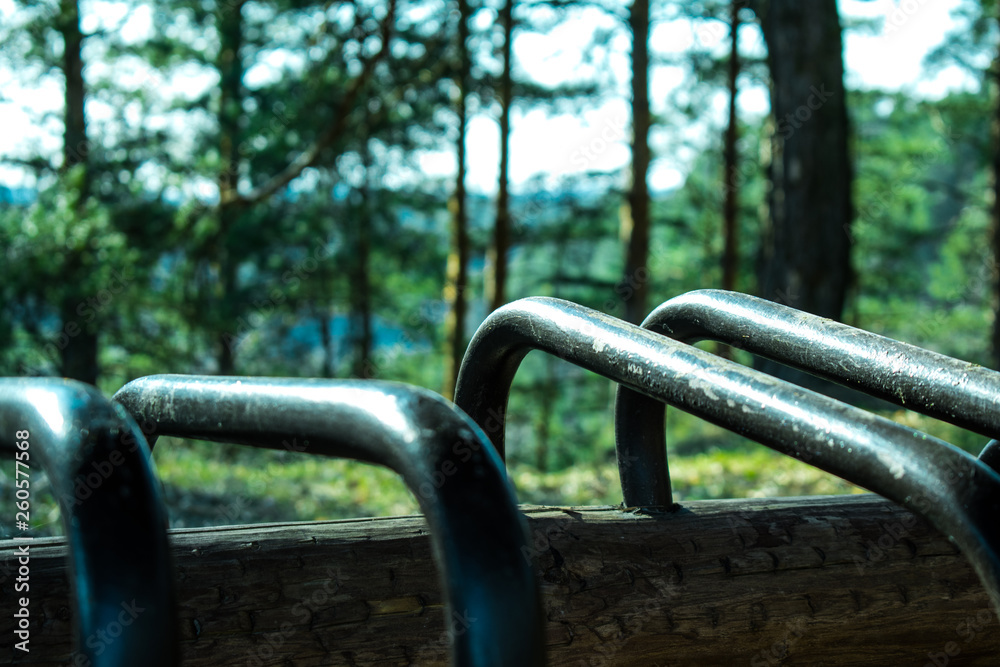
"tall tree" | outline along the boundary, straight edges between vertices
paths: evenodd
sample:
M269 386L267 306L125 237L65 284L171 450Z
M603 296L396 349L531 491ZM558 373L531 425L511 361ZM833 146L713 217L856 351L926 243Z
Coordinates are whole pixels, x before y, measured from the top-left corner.
M490 309L494 310L506 303L507 256L510 245L509 151L510 115L513 94L512 85L512 46L514 26L513 16L514 0L505 0L500 16L503 32L502 70L500 84L500 96L501 112L499 124L500 134L500 155L496 217L491 251L493 272L492 281L488 284Z
M852 275L850 256L851 192L852 171L848 153L849 131L844 86L843 47L840 21L835 0L818 0L806 3L789 0L765 0L755 5L768 49L767 59L771 75L771 104L774 126L771 142L769 173L771 188L768 198L769 218L765 222L758 267L759 291L763 297L836 320L841 316Z
M737 158L738 125L736 104L738 91L737 84L739 69L738 31L740 22L739 11L743 3L739 0L732 0L730 24L730 49L727 76L729 99L728 123L725 131L723 156L725 181L726 184L723 207L723 230L724 244L722 260L722 289L735 291L738 268L738 230L737 226L738 196L737 181L739 177Z
M220 82L220 98L217 112L220 164L217 179L220 203L232 201L238 191L241 162L239 150L242 141L240 125L244 118L243 99L244 61L241 52L243 44L243 10L247 0L220 3L217 17L219 44L216 66ZM231 304L233 290L235 286L236 264L229 256L227 244L241 212L232 205L223 205L218 208L218 218L215 237L208 260L214 266L215 284L208 286L212 293L209 302L214 306L213 311L222 315L226 321L233 321L236 310ZM216 334L218 372L222 375L231 375L235 373L233 347L224 327L218 327Z
M83 74L84 64L82 52L84 36L81 30L79 4L77 0L61 0L57 28L63 40L62 72L65 80L64 107L63 172L75 171L71 185L77 190L70 195L75 201L74 208L78 215L83 215L89 195L91 177L88 162L90 147L88 140L85 114L86 90ZM92 384L96 384L99 373L98 356L98 329L96 321L82 325L78 334L67 338L60 352L60 373L64 376ZM81 296L68 289L60 302L60 320L64 323L73 323L79 316L77 310ZM86 246L67 253L64 270L69 278L78 274L83 270L90 248Z
M728 116L723 145L723 171L725 184L723 198L723 251L721 261L722 276L721 285L722 290L736 291L739 266L738 233L738 206L739 190L738 181L740 177L737 160L738 121L737 114L738 78L740 66L739 59L738 39L740 19L739 11L743 4L741 0L732 0L730 7L730 45L727 69L727 82L729 102ZM719 343L716 348L717 353L724 358L731 358L730 347Z
M16 57L13 69L29 88L28 77L45 81L50 74L59 77L63 86L63 136L58 156L26 146L0 160L32 170L35 176L35 202L6 224L0 222L0 235L13 231L5 264L0 265L6 292L3 317L18 334L19 357L27 362L23 373L64 375L89 382L106 381L115 386L135 357L139 366L171 358L166 340L183 327L169 327L170 336L160 334L161 312L152 313L150 292L143 286L169 247L163 232L172 228L172 208L137 175L158 163L163 147L161 135L146 125L154 86L114 76L125 50L113 18L99 14L85 15L90 4L67 0L23 3L0 39ZM101 354L111 346L141 354L119 355L111 362ZM87 118L94 107L112 111L95 122ZM99 26L87 34L80 28L89 20ZM100 62L84 63L84 59L100 55ZM142 49L146 42L132 41L134 49ZM0 349L0 364L8 351Z
M289 2L249 3L245 0L220 3L208 14L198 1L190 0L181 9L193 13L215 36L216 50L189 44L183 55L215 70L219 80L214 135L207 138L217 146L217 203L183 212L180 224L190 232L188 241L193 273L187 284L194 309L188 317L202 322L213 347L218 373L229 374L235 372L235 352L253 314L259 323L264 315L251 308L254 292L262 288L237 280L237 268L256 264L253 275L265 282L268 274L259 268L280 249L276 245L292 223L284 213L291 204L285 189L307 169L332 164L347 145L359 95L387 51L395 19L395 0L386 3L382 20L376 21L372 7L357 4L350 26L327 13L320 2ZM272 83L248 91L244 75L283 39L271 33L269 23L285 21L294 36L303 30L297 25L317 25L289 49L301 48L309 54L303 66ZM298 276L280 291L282 301L299 292L303 279ZM161 42L167 46L177 41L164 34ZM380 38L374 51L369 48L372 36ZM272 111L253 114L253 107ZM301 16L301 24L288 17ZM321 85L304 84L309 79Z
M647 175L650 159L648 136L651 119L648 95L648 81L649 59L648 51L649 29L649 0L634 0L629 11L629 25L632 35L631 67L632 71L632 156L631 187L628 199L629 214L627 219L625 268L623 282L631 291L631 297L625 301L625 320L638 324L647 314L648 290L648 266L650 233L649 198Z
M349 263L351 279L349 300L351 307L351 337L354 349L352 368L352 375L359 378L369 376L372 372L371 361L373 342L373 320L372 289L370 277L371 233L375 213L372 198L372 161L370 147L370 139L366 132L360 148L362 182L358 190L358 211L351 223L351 249L354 256Z
M465 348L465 333L464 329L468 300L468 265L470 253L466 205L466 144L468 91L470 86L469 23L471 12L468 0L457 0L458 8L457 88L458 94L456 109L458 120L458 134L456 142L457 169L454 193L450 206L452 216L451 233L451 249L448 259L444 297L450 308L445 323L446 354L443 395L450 398L453 393Z

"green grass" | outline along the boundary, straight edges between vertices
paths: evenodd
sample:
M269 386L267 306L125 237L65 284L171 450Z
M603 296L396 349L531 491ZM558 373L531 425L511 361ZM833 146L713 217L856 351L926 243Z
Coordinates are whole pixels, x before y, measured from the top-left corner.
M268 522L318 520L367 516L385 516L420 513L415 499L395 474L386 469L353 462L253 450L228 462L219 456L219 446L212 443L162 441L157 445L156 466L163 485L172 528ZM862 491L844 481L756 444L741 450L712 450L671 460L671 477L676 501L716 498L850 493ZM543 474L526 465L518 465L509 472L521 504L567 505L618 505L621 501L618 471L614 462L575 466ZM44 482L34 484L32 502L33 536L62 534L56 505ZM9 477L0 481L8 498L12 492Z
M154 463L162 483L172 528L412 514L420 512L415 499L395 474L383 468L346 460L326 459L293 452L260 450L232 445L161 438L154 451ZM702 499L858 493L862 490L836 477L678 411L668 411L668 454L674 497L679 502ZM521 459L512 459L509 472L520 503L551 505L618 505L621 501L619 479L609 429L602 428L598 443L582 448L581 457L591 459L549 472L541 472ZM62 535L57 506L39 469L32 468L32 535ZM888 417L951 442L975 454L985 443L985 438L909 412L900 411ZM0 495L11 510L8 520L0 524L0 537L10 537L13 531L13 457L0 461Z
M267 451L221 444L162 438L155 448L154 461L163 486L172 528L410 514L419 513L417 502L395 474L386 469L345 460L325 459L292 452ZM857 493L862 491L838 478L677 411L669 411L670 443L668 447L674 498L681 502L699 499ZM602 448L591 446L586 451L592 460L544 473L523 462L513 462L509 472L521 504L616 505L621 502L619 479L610 441ZM61 535L58 511L40 471L32 469L32 535ZM986 439L920 416L900 412L890 416L903 423L957 443L975 453ZM0 464L0 491L13 509L13 461L9 458ZM11 536L13 516L0 527L1 536Z

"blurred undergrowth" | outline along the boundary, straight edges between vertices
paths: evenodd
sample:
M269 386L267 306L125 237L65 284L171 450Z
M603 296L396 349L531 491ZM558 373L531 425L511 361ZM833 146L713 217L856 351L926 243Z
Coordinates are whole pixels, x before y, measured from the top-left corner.
M382 468L346 460L326 459L293 452L262 450L223 444L161 438L155 449L154 458L173 528L399 515L420 513L415 499L395 474ZM861 488L677 410L668 412L670 473L677 502L707 499L861 493ZM510 472L520 503L551 505L618 505L621 501L618 475L609 428L602 455L543 473L527 462L512 460ZM39 469L32 468L32 536L62 535L57 506ZM904 410L886 416L952 443L974 454L986 443L986 438ZM0 491L13 503L13 461L7 456L0 466ZM11 537L12 526L4 524L2 537Z

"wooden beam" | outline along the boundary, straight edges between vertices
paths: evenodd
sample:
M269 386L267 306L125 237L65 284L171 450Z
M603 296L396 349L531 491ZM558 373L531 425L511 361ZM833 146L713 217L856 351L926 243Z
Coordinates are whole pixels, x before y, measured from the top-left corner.
M1000 625L968 563L944 537L906 511L874 495L690 502L678 514L656 517L605 507L561 508L525 507L534 557L543 592L550 665L869 665L874 664L995 665L1000 652ZM310 523L278 524L172 531L184 665L307 665L444 665L448 656L440 588L424 521L419 516ZM71 665L71 619L63 539L35 539L31 548L31 665ZM14 609L15 546L4 541L0 547L0 609ZM0 615L0 637L13 637L13 617ZM0 650L0 661L27 657L8 648ZM457 612L455 628L476 621Z

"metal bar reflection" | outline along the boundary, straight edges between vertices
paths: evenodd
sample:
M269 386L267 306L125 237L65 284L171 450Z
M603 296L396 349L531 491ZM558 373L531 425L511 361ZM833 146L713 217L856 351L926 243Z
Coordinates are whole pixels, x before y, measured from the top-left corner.
M1000 474L949 444L877 416L581 306L552 298L530 298L517 301L493 312L478 329L463 360L455 395L457 404L485 429L501 453L504 446L504 415L513 377L526 352L538 348L616 381L644 395L675 406L882 495L918 513L955 542L971 562L997 609L1000 604L1000 522L995 521L1000 504ZM620 465L648 483L654 505L669 505L670 491L663 446L641 451L645 458L628 458L627 450L618 452Z
M174 665L178 662L173 574L167 545L167 519L146 441L133 420L118 406L114 406L92 386L69 380L45 378L1 378L0 383L0 449L19 451L15 443L27 441L28 464L45 470L59 508L69 547L71 582L76 611L74 615L78 663L97 666Z
M1000 373L972 364L756 297L722 290L700 290L683 294L660 305L642 322L642 327L688 344L706 340L722 342L777 361L901 406L994 438L1000 433ZM665 419L659 401L622 386L616 398L616 441L621 457L646 457L664 450ZM643 505L664 500L658 492L664 481L638 477L630 468L621 469L627 503ZM998 469L991 451L997 446L991 443L981 454L981 460ZM666 469L657 469L658 475L666 475Z
M430 526L432 544L442 576L447 602L446 619L456 613L477 620L452 637L452 664L471 667L544 664L541 608L533 568L526 550L525 526L499 456L473 422L442 398L426 390L390 382L159 375L140 378L126 385L113 397L139 420L155 422L157 434L243 444L278 450L294 436L298 451L333 457L345 457L387 466L400 474L419 501Z

